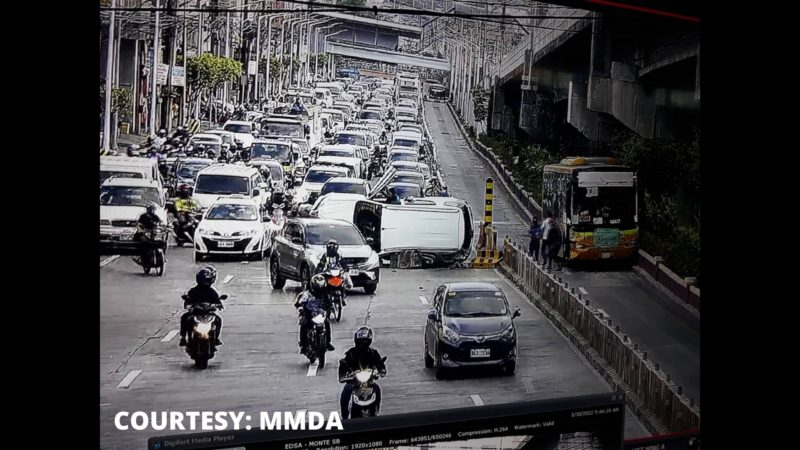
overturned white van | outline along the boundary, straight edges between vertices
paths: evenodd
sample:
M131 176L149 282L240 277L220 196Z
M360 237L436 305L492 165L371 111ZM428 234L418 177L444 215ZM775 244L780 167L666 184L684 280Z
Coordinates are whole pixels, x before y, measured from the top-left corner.
M398 254L418 253L421 266L441 266L463 261L469 257L472 250L474 231L472 212L468 203L460 199L448 197L439 197L411 198L403 200L402 204L388 204L366 199L362 196L349 194L331 194L325 201L320 200L310 212L310 216L341 219L352 222L361 232L365 238L372 238L372 247L384 260Z

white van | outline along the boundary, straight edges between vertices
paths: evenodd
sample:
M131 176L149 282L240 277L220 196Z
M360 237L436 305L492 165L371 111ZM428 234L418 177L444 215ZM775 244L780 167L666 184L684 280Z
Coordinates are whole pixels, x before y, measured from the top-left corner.
M256 199L260 205L267 205L271 197L270 187L264 180L258 168L239 164L213 164L198 172L192 198L197 201L202 210L208 209L220 196L242 195Z
M339 95L344 89L343 84L338 82L318 82L315 87L318 89L328 89L334 97Z
M311 215L322 218L334 218L346 220L353 223L365 237L373 239L372 248L383 258L388 258L393 254L412 250L419 251L424 265L443 265L467 259L472 253L474 229L471 207L463 200L452 198L421 198L404 200L402 205L385 204L366 199L359 199L360 195L352 194L327 194L312 208Z
M348 157L326 156L322 156L318 157L314 164L317 165L328 165L346 167L352 171L352 177L364 179L366 176L364 164L361 158L357 157Z
M112 177L123 178L135 178L155 181L159 188L163 191L165 183L158 167L158 160L149 158L141 158L122 156L100 156L100 184Z

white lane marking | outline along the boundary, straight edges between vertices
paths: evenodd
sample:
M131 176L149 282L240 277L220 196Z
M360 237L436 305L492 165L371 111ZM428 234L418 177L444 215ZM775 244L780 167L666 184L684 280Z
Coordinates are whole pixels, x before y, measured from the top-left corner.
M249 261L242 261L241 264L245 265L249 264Z
M228 277L227 275L223 281L223 284L227 284L236 276L232 275L228 275Z
M121 256L119 255L114 255L109 257L104 259L105 260L100 261L100 268L101 268L109 264Z
M179 330L177 329L173 329L163 338L161 340L162 343L170 342L179 332Z
M428 305L429 303L426 297L424 296L419 296L419 301L423 304Z
M579 291L580 291L582 295L589 295L586 289L582 287L579 287Z
M137 376L142 373L142 370L137 369L129 372L118 385L117 387L120 388L128 388L132 383Z
M317 375L317 371L319 366L318 364L320 363L316 362L313 364L309 365L307 375L307 377L313 377Z
M470 396L475 406L484 406L484 403L480 396L476 394Z
M100 403L100 407L111 406L111 404L109 403Z

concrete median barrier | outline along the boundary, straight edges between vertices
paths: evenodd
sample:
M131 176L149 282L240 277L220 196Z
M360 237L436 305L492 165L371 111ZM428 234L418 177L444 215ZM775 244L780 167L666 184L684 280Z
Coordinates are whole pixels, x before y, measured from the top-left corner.
M521 245L505 239L503 243L504 260L497 267L520 288L554 325L562 331L575 345L604 379L615 388L625 392L629 408L653 434L700 429L700 410L692 400L683 395L682 388L673 381L670 375L663 372L658 363L651 361L645 351L641 350L605 312L592 306L589 298L579 293L560 277L546 271L529 256ZM645 255L647 263L656 264L655 258Z

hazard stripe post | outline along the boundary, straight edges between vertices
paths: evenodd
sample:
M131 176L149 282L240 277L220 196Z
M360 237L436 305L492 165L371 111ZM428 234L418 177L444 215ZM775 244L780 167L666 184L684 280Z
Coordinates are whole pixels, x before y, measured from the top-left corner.
M484 214L483 220L480 227L480 231L477 254L471 263L471 268L494 268L502 259L502 252L496 248L496 231L492 228L493 212L493 180L491 177L486 179Z

